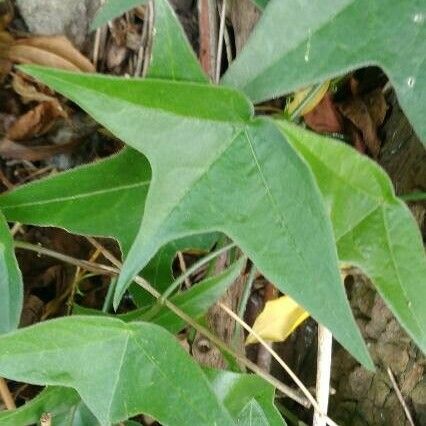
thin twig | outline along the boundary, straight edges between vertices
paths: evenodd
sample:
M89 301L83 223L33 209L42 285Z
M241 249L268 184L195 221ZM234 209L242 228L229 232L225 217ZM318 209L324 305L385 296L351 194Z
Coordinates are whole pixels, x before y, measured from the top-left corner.
M200 51L200 61L203 69L214 82L216 63L217 58L215 58L218 37L217 34L217 13L216 0L199 0L198 4Z
M320 408L323 413L327 414L330 390L331 356L332 358L332 334L328 329L320 324L318 327L318 348L317 365L316 388L316 398ZM326 419L322 416L320 412L316 411L315 410L313 420L313 426L326 426Z
M73 265L78 266L92 272L98 273L104 275L110 275L114 276L118 274L118 270L116 268L105 265L90 262L85 260L77 259L67 255L36 245L22 241L16 240L15 239L14 244L15 248L23 249L35 252L41 255L45 255Z
M95 39L94 43L93 52L92 59L93 57L93 64L95 68L96 69L97 69L97 65L99 58L100 43L101 37L101 33L103 30L103 28L97 28L95 35ZM100 0L100 4L101 8L104 4L106 0Z
M11 410L16 409L16 405L6 382L4 378L0 378L0 396L4 403L7 410Z
M164 305L199 332L206 337L221 350L226 352L240 363L254 372L267 381L288 397L306 408L310 407L310 402L296 391L290 387L282 383L269 374L261 370L259 367L244 356L237 353L230 348L221 340L207 329L201 325L175 305L167 299L164 299ZM117 258L106 249L101 250L104 256L108 258L116 267L98 264L93 263L68 256L40 246L20 241L15 241L15 247L32 251L58 259L67 263L82 267L100 274L113 275L119 275L122 264ZM154 288L142 277L135 276L134 281L158 300L162 295Z
M276 352L273 348L269 347L266 341L261 337L244 321L240 318L231 310L226 306L219 302L219 306L258 340L260 344L266 348L271 354L274 359L279 363L301 390L305 396L313 406L315 410L320 412L322 416L326 418L328 425L333 426L337 426L337 424L324 413L321 410L316 400L305 386L297 376L291 369L282 359Z
M22 226L22 224L18 222L15 222L10 232L11 232L12 237L16 237L14 236L21 230Z
M227 0L222 0L222 9L220 15L220 23L218 39L218 44L216 58L215 82L217 85L220 79L221 64L224 36L225 24L226 12Z
M408 421L411 426L415 426L413 419L407 405L399 388L395 378L390 368L388 366L387 371L393 387L398 399L402 406L404 410L406 417Z
M181 270L184 275L187 271L187 269L184 257L182 252L180 251L178 251L177 256L178 256L179 264ZM185 283L186 288L190 288L191 286L191 281L189 276L186 276L184 281Z
M270 371L271 369L272 357L271 353L267 348L260 344L257 355L257 364L261 367L266 371ZM269 281L264 288L264 306L269 301L273 300L277 298L277 289ZM272 347L273 343L271 342L267 342L267 346ZM240 318L244 318L241 315Z
M228 67L232 62L233 58L232 53L231 41L228 29L227 28L225 24L224 34L224 38L226 55L228 64Z
M154 2L150 1L147 6L145 14L146 23L145 21L144 25L144 29L147 24L146 40L144 48L143 62L142 71L142 77L145 77L147 75L149 66L151 61L151 57L153 41L154 21L154 10L153 3Z

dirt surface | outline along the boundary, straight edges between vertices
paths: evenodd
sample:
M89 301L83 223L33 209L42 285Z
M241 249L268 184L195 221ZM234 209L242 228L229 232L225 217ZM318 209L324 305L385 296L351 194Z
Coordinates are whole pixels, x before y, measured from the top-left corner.
M368 371L355 362L351 356L341 348L335 350L333 359L332 384L337 393L330 399L330 414L341 424L347 426L375 425L390 426L405 426L410 424L407 419L402 406L393 387L387 369L390 368L398 384L400 390L417 425L426 425L426 381L423 374L426 360L419 350L401 328L396 320L381 298L373 288L370 282L361 275L356 275L350 285L349 295L354 312L363 335L367 343L377 369L376 373Z
M404 426L409 424L401 404L392 385L387 369L390 368L416 425L426 425L426 380L424 373L426 358L402 329L395 318L367 279L360 275L352 277L352 283L349 287L349 295L354 312L363 335L368 345L377 369L376 373L369 372L354 362L348 353L341 349L336 350L333 360L332 384L336 390L336 395L332 397L330 411L340 423L346 426L376 425L391 426ZM399 195L426 190L426 152L398 105L392 92L387 98L391 111L382 131L384 142L380 155L379 162L389 174ZM425 202L409 203L409 205L425 236L425 216L426 206Z

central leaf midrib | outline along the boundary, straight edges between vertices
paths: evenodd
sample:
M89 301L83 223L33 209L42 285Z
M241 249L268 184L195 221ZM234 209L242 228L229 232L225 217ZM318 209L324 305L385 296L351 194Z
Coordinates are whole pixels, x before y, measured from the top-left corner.
M24 203L12 204L3 204L0 196L0 205L3 211L4 210L16 208L40 206L48 204L76 201L94 196L113 193L119 191L133 189L140 187L149 185L151 181L143 181L138 183L123 185L112 188L104 189L72 195L44 200L40 201L36 201Z
M121 355L119 364L115 365L113 369L116 373L114 384L111 388L111 397L108 405L107 412L107 418L110 419L111 417L111 411L113 402L117 391L117 387L120 380L121 374L122 369L125 362L125 359L130 338L131 335L135 336L130 330L126 330L126 337Z
M166 116L170 116L190 119L191 120L209 123L231 123L240 124L248 122L252 118L253 112L253 108L251 103L245 99L243 93L233 90L239 102L245 102L245 107L247 107L246 116L243 117L238 114L238 110L231 110L236 115L228 118L202 117L186 113L178 112L174 110L158 107L154 107L131 101L110 93L106 93L98 91L89 87L83 86L83 90L95 96L99 99L105 99L105 105L111 104L111 99L124 106L128 105L134 108L143 109L154 112L157 112ZM70 93L69 87L76 87L81 92L82 88L73 82L53 76L49 76L50 79L59 83L68 86L68 89L63 90L64 93L67 92L66 96L80 106L85 110L84 103L80 102L78 97L73 93ZM108 125L108 124L97 118L97 113L92 110L89 114L99 121L104 127L110 130L115 134ZM190 82L185 82L188 86L201 87L215 87L207 84ZM156 80L163 83L166 81L171 85L175 84L183 85L180 81L173 80L151 79L151 81ZM194 111L193 107L190 111ZM230 94L231 89L228 89Z
M300 250L296 243L296 239L290 229L286 222L285 218L272 194L272 192L268 185L266 178L263 173L260 164L258 160L251 140L247 130L245 132L247 142L249 146L250 152L254 162L263 186L273 208L284 233L289 236L289 241L290 241L302 264L306 266L306 271L310 270L309 269L309 265Z
M171 209L167 212L163 214L163 219L159 225L157 225L157 229L169 218L171 217L176 210L181 204L184 200L191 192L196 185L205 177L212 168L222 157L231 146L236 139L238 139L244 131L244 128L237 131L230 139L228 142L223 144L223 149L219 150L217 155L213 157L204 170L192 181L187 186L187 188L182 194L174 203Z

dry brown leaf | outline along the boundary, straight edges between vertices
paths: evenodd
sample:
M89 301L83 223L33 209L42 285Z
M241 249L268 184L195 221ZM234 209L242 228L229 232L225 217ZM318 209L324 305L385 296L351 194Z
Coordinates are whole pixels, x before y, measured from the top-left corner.
M11 37L9 33L0 30L0 84L10 71L12 66L12 65L9 59L9 53L10 47L13 42L13 38Z
M18 118L9 128L6 134L7 138L15 141L20 140L29 139L40 136L50 130L58 117L66 117L65 111L60 107L59 103L47 101L49 102L42 102Z
M94 72L95 68L89 60L77 50L67 38L63 36L39 36L16 40L10 49L9 56L11 61L24 64L34 64L63 69L70 71Z
M4 158L11 159L31 161L37 161L46 159L58 154L69 152L73 150L75 146L79 144L80 140L74 140L66 144L30 147L17 143L7 139L2 139L0 142L0 156Z
M22 99L23 103L28 103L33 101L40 102L48 101L49 102L57 103L59 108L59 103L57 99L53 96L47 93L44 93L43 90L47 91L44 86L40 86L31 79L26 76L19 73L13 73L12 83L12 87L16 93L20 95Z
M343 116L349 120L361 134L364 143L374 158L377 158L381 147L381 141L377 134L378 127L383 124L388 107L382 91L379 89L368 94L361 96L356 96L349 100L338 104L338 107Z
M331 94L328 92L316 106L313 110L304 115L304 119L307 125L313 130L319 133L344 133L343 124L343 120L333 101Z

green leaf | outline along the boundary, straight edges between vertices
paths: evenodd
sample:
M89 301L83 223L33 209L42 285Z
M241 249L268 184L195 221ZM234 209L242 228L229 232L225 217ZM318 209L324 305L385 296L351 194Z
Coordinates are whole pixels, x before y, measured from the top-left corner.
M269 2L269 0L252 0L252 1L258 8L262 10L265 9L265 8Z
M38 324L0 337L0 375L7 378L32 384L62 386L74 388L102 425L119 422L140 413L149 414L161 423L168 424L191 425L198 424L213 425L233 425L230 414L217 399L201 369L173 337L160 327L147 323L125 323L116 319L96 317L80 317L74 316Z
M260 425L264 424L271 426L285 425L284 420L277 409L274 405L275 389L261 378L255 375L249 374L239 374L221 370L205 369L205 373L209 379L216 394L222 401L235 420L238 425ZM249 409L255 404L256 412L261 413L261 417L267 421L267 423L258 423L254 421L251 423L247 422Z
M209 307L219 299L240 274L245 260L241 259L235 263L219 275L212 277L206 279L187 290L170 298L171 303L172 302L188 315L196 319L205 314ZM154 305L154 311L144 309L142 312L134 311L119 317L123 320L130 320L139 319L143 320L149 317L149 321L162 326L170 332L174 334L182 330L185 326L185 322L164 306L157 311L157 306ZM150 312L156 312L153 317Z
M264 275L311 313L313 317L331 329L335 337L361 362L370 367L372 363L355 323L341 283L331 225L313 176L272 122L265 119L252 119L252 107L242 95L231 89L199 84L156 80L131 80L99 76L81 75L35 67L25 67L26 71L77 103L97 120L128 144L144 153L149 159L153 172L153 176L139 233L125 262L115 295L116 307L129 283L164 244L187 235L199 234L215 230L227 233L254 262Z
M27 184L0 195L0 206L9 221L15 221L26 224L61 227L73 233L115 238L118 242L124 254L128 252L136 236L143 213L147 193L151 178L150 166L145 157L138 152L127 148L115 156L44 179ZM199 236L187 237L164 246L145 268L142 275L160 291L165 290L172 280L171 264L178 250L193 248L209 250L217 238L217 234L206 234ZM154 300L141 290L132 292L139 305ZM2 312L7 313L6 308Z
M271 0L247 45L223 78L223 83L242 89L253 101L258 102L292 92L299 88L311 85L368 65L378 65L385 71L396 91L400 103L420 138L426 143L426 122L424 118L424 100L426 96L426 62L424 56L426 33L424 0Z
M148 77L172 80L199 82L208 82L208 78L203 71L172 8L167 0L155 0L154 4L155 10L155 18L153 42L153 52L148 74Z
M96 29L104 25L109 21L114 19L122 15L129 10L134 8L138 6L146 4L149 0L107 0L97 13L91 25L91 30Z
M23 290L22 277L15 257L12 237L8 226L2 213L0 211L0 333L6 333L18 327L22 308L23 298Z
M262 410L262 409L256 400L252 399L246 405L241 411L238 416L237 420L237 424L242 425L250 426L254 425L259 426L269 426L270 424L267 419Z
M174 278L172 272L172 263L178 251L183 251L191 249L195 249L203 251L209 251L218 239L218 233L207 233L209 234L192 235L169 243L162 247L146 266L143 270L142 274L144 278L160 292L163 293L172 282ZM132 296L137 306L144 306L155 299L138 286L132 289Z
M72 389L60 387L48 387L43 390L34 398L24 405L14 410L0 411L0 425L8 426L13 425L18 425L23 426L37 424L43 413L50 413L54 419L55 426L59 424L57 418L64 416L70 416L71 410L77 406L81 401L76 391ZM74 423L68 423L70 426Z
M28 224L60 227L77 234L111 237L118 241L124 254L127 253L137 233L143 213L145 201L151 177L149 164L143 155L131 149L127 149L107 159L22 186L0 195L0 207L4 212L8 220ZM161 292L172 282L171 264L177 251L190 248L209 249L217 238L216 234L206 234L175 241L163 247L146 267L143 276ZM138 304L151 301L143 291L133 292ZM4 308L3 313L8 312Z
M73 233L116 238L124 252L128 251L137 233L143 213L145 201L151 178L151 172L149 164L145 157L136 151L127 149L114 156L87 166L83 166L39 181L35 181L17 188L0 196L0 207L9 221L16 221L27 224L62 227Z
M235 420L239 420L241 411L243 412L255 401L257 410L261 410L263 416L267 418L270 426L276 426L285 424L280 414L273 404L275 392L273 387L258 376L246 374L237 374L221 370L203 369L217 397L225 406ZM75 390L63 387L47 387L31 401L16 410L0 412L0 425L8 426L12 424L22 426L36 424L43 413L48 412L52 414L54 426L94 426L98 424L96 420L92 418L85 422L83 418L91 415ZM237 425L243 425L248 424L241 422Z
M244 259L241 259L232 265L223 272L213 277L209 277L193 286L190 289L170 297L170 301L188 315L193 318L197 319L204 315L210 306L218 300L238 277L244 264ZM185 322L164 306L157 310L158 306L154 305L154 309L151 311L152 304L123 314L113 316L127 322L129 321L149 319L149 321L161 326L175 335L185 327ZM79 315L90 315L105 316L106 314L99 310L91 309L80 306L75 306L73 313Z
M426 258L422 240L417 224L407 206L395 196L391 181L383 170L374 162L342 143L317 135L285 122L280 122L280 126L288 139L306 160L314 172L326 202L329 206L338 248L339 260L358 266L369 276L392 311L413 339L424 352L426 351L426 312L425 308L426 292L425 280L426 274Z

